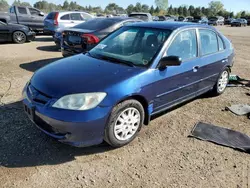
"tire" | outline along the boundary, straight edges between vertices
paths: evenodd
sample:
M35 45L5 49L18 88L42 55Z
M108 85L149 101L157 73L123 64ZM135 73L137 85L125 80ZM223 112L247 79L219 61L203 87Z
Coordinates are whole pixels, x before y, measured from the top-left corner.
M13 42L18 44L22 44L26 42L27 40L26 34L24 32L20 31L15 31L13 34Z
M107 143L113 147L117 148L126 145L135 139L143 124L144 119L145 115L144 109L141 103L136 100L128 100L118 104L118 105L114 107L112 111L107 125L106 126L104 135L104 139ZM133 117L135 122L136 123L132 123ZM124 121L125 118L125 123Z
M229 75L230 73L228 68L227 68L221 72L213 89L212 92L213 95L216 96L223 94L225 92L227 85L229 81Z

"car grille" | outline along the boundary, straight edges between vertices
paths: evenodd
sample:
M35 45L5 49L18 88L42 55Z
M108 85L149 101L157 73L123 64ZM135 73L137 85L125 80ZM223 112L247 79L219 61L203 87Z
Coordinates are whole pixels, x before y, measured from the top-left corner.
M37 103L43 104L44 105L50 101L53 98L41 92L35 88L30 84L27 88L27 95L29 99Z

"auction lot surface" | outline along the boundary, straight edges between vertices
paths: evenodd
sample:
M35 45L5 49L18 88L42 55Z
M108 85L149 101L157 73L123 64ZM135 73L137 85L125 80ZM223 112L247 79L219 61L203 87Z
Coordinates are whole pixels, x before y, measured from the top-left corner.
M250 135L250 121L245 117L239 117L222 110L229 104L250 103L250 97L246 95L250 88L228 88L223 95L215 98L204 96L184 105L153 119L149 126L144 127L137 138L130 145L114 150L105 144L98 146L86 148L74 148L57 142L40 132L28 119L22 110L22 106L20 102L22 89L26 83L37 69L60 58L61 54L55 47L51 37L45 36L38 36L36 41L22 45L10 44L0 44L0 96L5 95L1 101L7 104L0 107L0 187L46 187L50 188L59 187L139 187L208 187L242 188L250 186L250 155L228 148L205 142L188 137L194 125L199 121L213 124L233 129ZM222 32L232 40L236 51L236 61L232 72L243 78L250 80L250 27L245 28L217 27ZM11 88L7 91L11 83Z

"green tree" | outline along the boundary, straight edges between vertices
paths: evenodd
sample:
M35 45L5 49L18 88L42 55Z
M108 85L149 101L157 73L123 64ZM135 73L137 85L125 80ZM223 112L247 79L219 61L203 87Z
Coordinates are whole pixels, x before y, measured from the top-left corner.
M155 5L161 10L165 10L165 12L168 8L168 0L155 0Z
M209 9L210 9L213 16L216 16L218 13L219 12L224 10L224 4L220 1L211 1L209 4Z
M134 8L134 11L137 12L141 12L142 11L142 7L141 3L137 2Z
M8 2L4 0L0 0L0 11L7 11L9 7L9 6Z
M15 6L22 6L33 7L29 4L31 3L26 2L22 2L19 0L15 0L12 5Z
M183 7L183 16L187 17L189 15L187 7Z
M154 9L153 5L152 5L149 12L150 12L151 15L155 14L154 13Z
M206 15L206 8L204 7L201 8L201 13L204 15Z
M173 15L173 6L171 4L170 7L168 9L168 13L169 15Z
M142 7L142 12L149 12L149 6L145 4L143 4Z
M158 15L160 11L159 7L157 6L154 12L154 13Z
M174 8L173 11L173 15L177 15L178 13L178 8Z
M179 16L183 16L183 7L181 5L178 9L178 14Z
M230 12L229 16L231 17L229 18L233 18L234 16L234 12Z
M192 6L189 6L189 9L188 9L190 13L191 16L194 16L195 9L194 6L190 5Z
M241 13L241 17L246 17L246 11L242 11Z
M114 3L111 3L107 5L105 9L106 14L107 13L111 13L116 14L118 13L118 11L119 6L118 5Z
M195 8L194 15L195 16L201 16L202 14L201 9L202 8L199 7Z
M65 0L63 4L63 8L64 10L68 10L69 8L69 4L67 0Z
M130 4L127 8L126 10L128 15L129 14L132 13L134 9L134 5Z

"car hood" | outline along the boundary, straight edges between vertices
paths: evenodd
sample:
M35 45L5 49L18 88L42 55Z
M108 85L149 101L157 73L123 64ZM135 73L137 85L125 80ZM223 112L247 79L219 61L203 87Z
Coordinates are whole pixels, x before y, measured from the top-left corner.
M130 67L126 65L109 62L93 58L83 54L80 54L69 58L65 58L50 64L38 70L33 76L31 80L31 84L38 90L43 93L51 97L59 98L65 95L78 93L93 92L102 92L118 83L123 81L146 70L144 68L134 67Z

